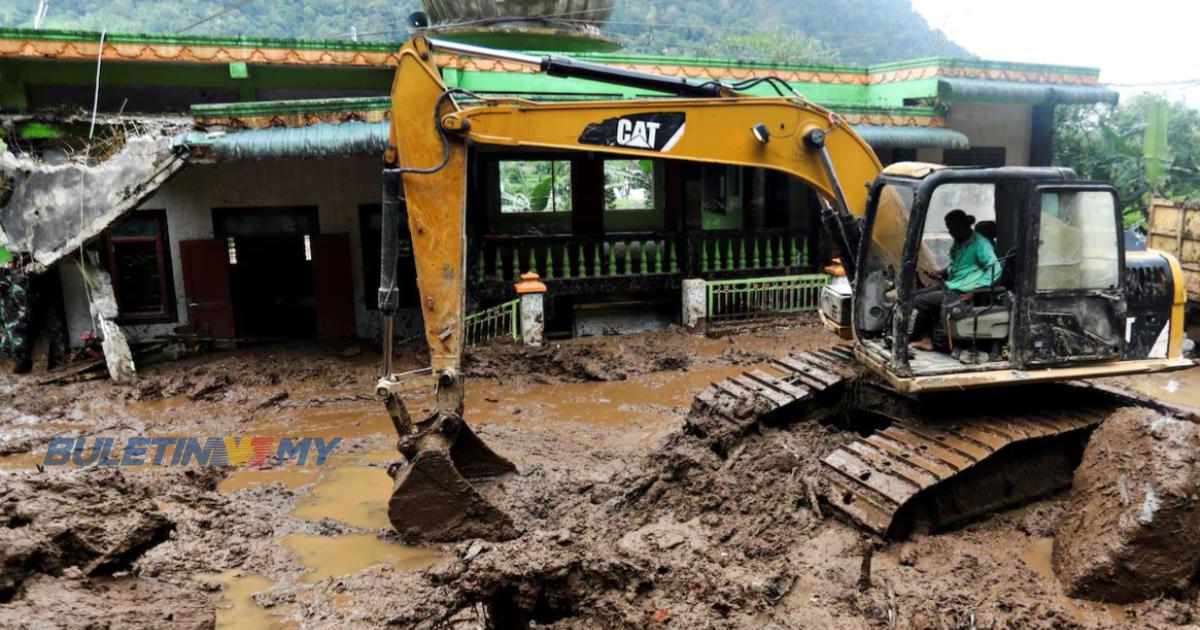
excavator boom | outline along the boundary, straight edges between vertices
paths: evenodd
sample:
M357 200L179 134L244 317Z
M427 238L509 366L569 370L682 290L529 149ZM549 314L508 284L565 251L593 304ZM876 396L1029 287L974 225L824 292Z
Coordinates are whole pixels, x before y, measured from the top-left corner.
M867 186L882 168L871 148L839 116L798 96L761 97L738 94L735 86L665 77L552 56L541 58L418 37L410 39L401 50L392 91L390 146L386 157L380 302L385 319L385 367L376 392L387 401L408 465L394 467L396 483L389 512L395 528L419 538L442 539L474 535L498 537L511 532L511 524L472 488L464 463L471 459L474 476L486 477L512 470L512 465L488 449L462 420L463 386L460 373L464 328L466 249L466 181L468 144L579 151L638 158L659 158L773 169L794 176L812 186L831 215L850 216L850 208L863 208ZM549 74L605 81L673 94L680 97L607 101L541 102L512 98L486 98L444 84L436 61L444 54L486 56L524 63ZM424 327L437 393L437 409L430 418L413 424L402 407L405 379L391 370L391 320L397 305L395 274L401 190L407 211ZM438 510L428 507L435 496L437 505L475 507Z

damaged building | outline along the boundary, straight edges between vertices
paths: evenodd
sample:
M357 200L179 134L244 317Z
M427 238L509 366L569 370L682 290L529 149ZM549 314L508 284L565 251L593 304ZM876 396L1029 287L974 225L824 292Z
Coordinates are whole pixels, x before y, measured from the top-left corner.
M76 346L87 332L105 339L111 375L133 370L123 338L134 344L185 330L222 341L376 337L381 165L387 142L389 96L398 43L239 38L0 29L0 123L3 127L0 245L23 257L30 273L54 275L60 288L67 338ZM473 158L467 194L469 301L473 311L513 301L517 277L533 270L545 284L546 334L595 334L679 323L683 279L715 281L791 277L818 272L828 250L819 233L816 198L803 183L760 169L491 149ZM1097 69L938 58L864 66L815 66L625 54L593 27L540 40L502 29L449 29L443 36L508 48L562 50L587 60L664 75L730 81L768 74L778 76L806 98L837 111L870 143L884 163L912 160L983 166L1050 164L1054 107L1064 103L1115 103L1118 94L1097 84ZM522 64L447 54L438 60L446 84L484 95L516 95L532 99L626 98L654 94L642 90L541 74ZM412 259L401 257L402 317L396 333L409 336L420 327Z

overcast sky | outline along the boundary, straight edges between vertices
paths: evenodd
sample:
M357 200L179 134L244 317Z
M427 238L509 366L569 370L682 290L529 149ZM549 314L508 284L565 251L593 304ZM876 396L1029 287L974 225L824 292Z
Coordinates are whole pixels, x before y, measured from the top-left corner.
M1200 107L1200 0L1138 0L1134 2L1107 2L1095 0L912 0L913 7L932 25L969 50L985 59L1088 66L1101 68L1101 82L1114 85L1125 96L1140 91L1155 91L1176 100L1184 100L1193 107ZM1169 81L1191 82L1166 86ZM1131 86L1125 84L1152 84Z

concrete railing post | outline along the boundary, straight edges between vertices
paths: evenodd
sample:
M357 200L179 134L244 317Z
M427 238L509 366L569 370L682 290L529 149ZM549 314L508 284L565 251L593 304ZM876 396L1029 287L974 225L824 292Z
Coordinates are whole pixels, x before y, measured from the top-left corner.
M91 315L94 321L98 323L102 337L102 349L111 380L116 383L129 383L137 376L131 351L125 333L115 321L118 315L118 308L112 283L108 272L85 256L76 259L88 292Z
M547 289L546 285L540 281L537 273L532 271L520 275L521 281L513 285L520 296L519 311L521 334L524 345L531 347L539 347L543 344L544 330L544 304L543 299Z
M705 333L707 312L707 298L706 283L703 278L683 279L682 286L682 308L681 321L683 326L690 332L701 334Z

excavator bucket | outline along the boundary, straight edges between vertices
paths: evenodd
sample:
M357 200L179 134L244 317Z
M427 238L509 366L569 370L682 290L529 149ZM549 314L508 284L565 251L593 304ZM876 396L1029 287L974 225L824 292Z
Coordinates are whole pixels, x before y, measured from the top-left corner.
M510 517L490 503L473 484L486 482L516 470L513 464L493 451L455 414L436 415L416 425L416 431L401 439L400 449L408 461L390 468L394 483L388 507L389 519L395 529L406 539L428 541L450 541L474 538L497 540L511 539L518 534ZM398 405L388 404L398 427L404 423L394 415Z

